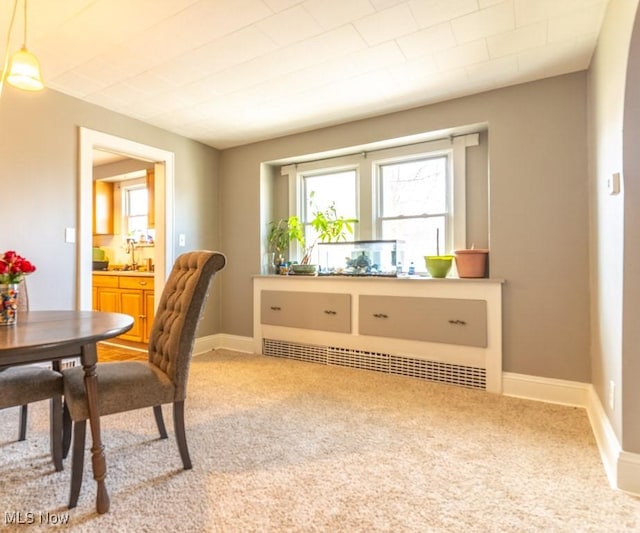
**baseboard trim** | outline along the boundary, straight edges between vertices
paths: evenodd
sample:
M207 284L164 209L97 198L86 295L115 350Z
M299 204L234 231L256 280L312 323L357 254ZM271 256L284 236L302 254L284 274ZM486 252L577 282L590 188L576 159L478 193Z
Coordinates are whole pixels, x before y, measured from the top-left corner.
M517 397L552 403L581 407L587 407L591 393L591 384L577 382L512 373L503 372L503 394L509 396Z
M200 337L196 339L194 347L194 356L200 355L207 352L222 348L247 353L254 353L254 344L253 338L244 337L225 334L217 334L204 337Z

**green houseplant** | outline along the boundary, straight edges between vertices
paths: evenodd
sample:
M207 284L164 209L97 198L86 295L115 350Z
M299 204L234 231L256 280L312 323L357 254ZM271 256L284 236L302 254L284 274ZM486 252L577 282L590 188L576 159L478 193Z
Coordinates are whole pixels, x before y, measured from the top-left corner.
M329 206L323 210L316 209L313 213L313 217L310 221L311 227L315 230L316 234L315 238L309 243L307 243L304 225L300 219L296 215L289 217L288 221L290 237L299 243L303 251L303 255L300 264L309 266L312 254L318 242L326 242L324 243L343 241L347 240L347 235L353 234L354 224L359 220L355 218L349 218L338 215L334 202Z

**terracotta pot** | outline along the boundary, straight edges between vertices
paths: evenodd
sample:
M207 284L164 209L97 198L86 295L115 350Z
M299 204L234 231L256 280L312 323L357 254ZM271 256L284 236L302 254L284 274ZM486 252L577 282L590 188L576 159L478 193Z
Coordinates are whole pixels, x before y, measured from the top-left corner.
M488 249L464 249L462 250L455 250L456 267L460 278L483 278L486 274L487 258L489 251Z

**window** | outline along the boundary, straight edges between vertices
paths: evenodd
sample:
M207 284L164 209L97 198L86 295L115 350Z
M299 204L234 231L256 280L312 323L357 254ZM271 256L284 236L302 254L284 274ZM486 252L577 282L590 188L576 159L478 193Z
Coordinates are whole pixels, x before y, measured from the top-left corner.
M314 217L314 213L318 211L324 211L333 205L339 215L348 218L357 218L356 189L357 172L354 168L316 174L301 174L302 183L303 209L301 219L305 225L305 238L307 243L313 242L316 238L316 233L310 222Z
M421 271L425 255L436 255L439 251L444 254L450 222L450 171L449 154L411 160L402 160L397 162L377 164L375 168L378 182L378 202L377 233L383 240L401 240L404 244L404 256L405 268L412 264Z
M148 197L146 185L135 185L133 186L127 186L123 187L124 225L126 235L131 236L137 239L139 235L147 235L148 227Z
M466 189L465 184L466 146L478 146L479 135L475 133L440 140L360 153L355 155L289 165L282 168L280 172L289 176L289 212L299 215L306 224L312 215L312 205L322 209L334 202L339 215L359 218L354 240L403 240L405 270L413 262L417 273L426 271L424 255L450 254L455 248L466 248ZM311 235L309 228L306 237Z

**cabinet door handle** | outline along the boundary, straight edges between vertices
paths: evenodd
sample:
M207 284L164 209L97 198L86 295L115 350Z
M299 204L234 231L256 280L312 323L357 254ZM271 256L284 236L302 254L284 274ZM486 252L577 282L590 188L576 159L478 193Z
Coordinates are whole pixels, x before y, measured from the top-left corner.
M139 285L143 286L147 285L147 282L145 281L141 281L140 280Z
M139 315L138 318L141 319L145 319L146 317L146 315Z
M281 309L281 307L277 306L270 306L270 309L274 311L280 311Z
M336 315L337 313L336 311L330 310L324 310L324 313L328 315Z
M450 322L448 323L455 325L466 325L467 323L466 321L462 320L455 319L451 319L447 321Z
M388 315L383 313L375 313L372 315L376 318L384 318L382 319L388 318Z

